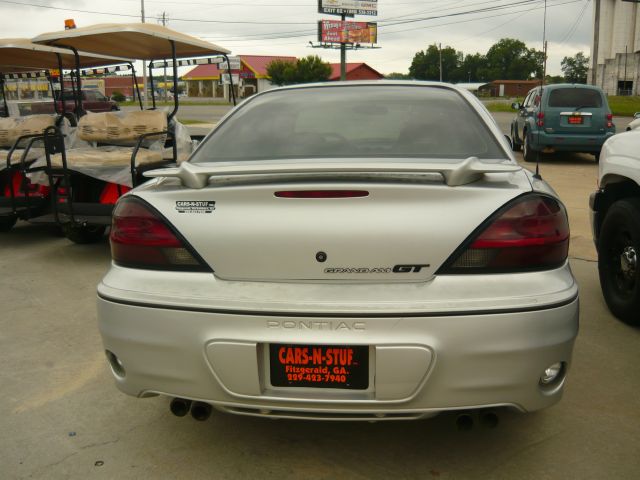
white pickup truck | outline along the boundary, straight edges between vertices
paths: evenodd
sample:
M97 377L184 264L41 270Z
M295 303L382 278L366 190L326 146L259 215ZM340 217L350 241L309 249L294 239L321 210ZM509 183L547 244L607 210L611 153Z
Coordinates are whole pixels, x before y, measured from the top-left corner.
M635 114L634 112L634 120L630 122L625 131L629 131L640 127L640 112L636 112Z
M632 128L605 141L602 149L599 166L598 190L590 196L591 219L593 236L598 252L598 264L600 281L603 294L607 304L612 313L621 320L632 325L640 325L640 268L638 268L638 257L640 253L640 128ZM640 118L634 121L640 124Z

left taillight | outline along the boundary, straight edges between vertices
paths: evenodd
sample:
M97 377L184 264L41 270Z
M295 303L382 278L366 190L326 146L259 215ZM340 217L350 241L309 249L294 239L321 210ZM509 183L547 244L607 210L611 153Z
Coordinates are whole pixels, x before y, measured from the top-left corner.
M202 261L192 248L161 214L145 201L135 196L127 196L119 200L113 212L110 240L112 257L116 264L127 267L169 270L194 271L211 271L209 267Z
M570 233L566 211L560 202L551 197L537 194L528 194L513 201L498 211L473 233L442 267L439 273L500 273L529 271L556 268L562 265L567 259Z
M607 113L606 116L606 120L607 128L613 128L614 124L613 123L613 116L611 113Z

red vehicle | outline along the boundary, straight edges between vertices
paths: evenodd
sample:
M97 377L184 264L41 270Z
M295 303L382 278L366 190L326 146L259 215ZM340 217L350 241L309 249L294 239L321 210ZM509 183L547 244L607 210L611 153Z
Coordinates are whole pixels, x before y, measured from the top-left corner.
M85 111L96 112L104 112L120 110L118 104L97 90L82 90L82 106ZM64 104L65 112L73 112L75 109L75 105L73 92L64 90ZM59 90L56 94L57 98L57 110L62 111L62 102L59 98Z

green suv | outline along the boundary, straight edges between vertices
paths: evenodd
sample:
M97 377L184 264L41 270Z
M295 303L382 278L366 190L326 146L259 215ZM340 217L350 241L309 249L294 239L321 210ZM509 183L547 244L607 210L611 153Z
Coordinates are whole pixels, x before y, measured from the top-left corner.
M600 87L578 84L556 84L532 89L521 104L513 102L512 107L518 112L511 124L511 140L514 151L518 151L522 148L525 161L536 162L537 152L552 153L559 151L592 153L598 162L602 146L606 140L615 134L615 127L606 97Z

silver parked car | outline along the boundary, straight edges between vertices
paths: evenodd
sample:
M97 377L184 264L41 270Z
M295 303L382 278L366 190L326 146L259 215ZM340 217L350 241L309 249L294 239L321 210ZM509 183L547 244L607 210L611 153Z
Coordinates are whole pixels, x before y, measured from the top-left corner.
M123 196L115 208L110 238L114 263L98 287L98 318L106 354L119 389L133 396L167 395L174 413L205 420L212 407L236 414L286 418L364 420L422 418L448 410L509 407L526 412L548 407L561 398L578 328L578 287L567 262L569 231L565 207L547 184L516 164L509 145L490 115L473 95L449 85L413 82L349 82L281 88L253 96L231 112L180 167L149 172L155 179Z

